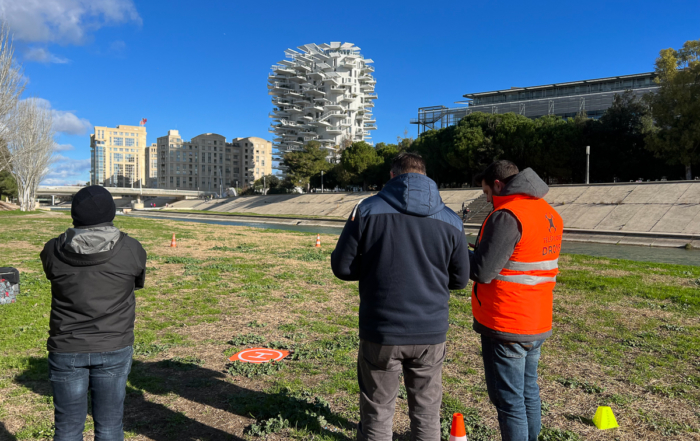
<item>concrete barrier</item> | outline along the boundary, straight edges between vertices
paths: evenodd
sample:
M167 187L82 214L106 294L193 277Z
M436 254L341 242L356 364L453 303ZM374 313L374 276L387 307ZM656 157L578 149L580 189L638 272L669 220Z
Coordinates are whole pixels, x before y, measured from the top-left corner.
M700 181L677 181L671 182L630 183L552 186L545 199L562 215L567 233L567 240L658 246L682 246L689 244L700 248ZM201 200L188 200L175 202L173 208L250 214L348 217L354 206L362 200L377 193L366 192L362 193L335 193L292 195L248 196L205 202ZM456 212L460 211L463 203L467 205L481 194L481 189L447 189L440 192L445 204Z

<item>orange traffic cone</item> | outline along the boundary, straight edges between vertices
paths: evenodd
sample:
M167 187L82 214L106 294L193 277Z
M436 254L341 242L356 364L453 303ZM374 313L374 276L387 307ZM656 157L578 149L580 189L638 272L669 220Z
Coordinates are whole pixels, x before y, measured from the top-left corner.
M317 234L317 238L315 247L321 247L320 236L320 234Z
M177 247L176 238L175 233L173 233L171 241L171 243L170 247Z
M463 416L461 413L454 413L452 423L449 441L467 441L467 440Z

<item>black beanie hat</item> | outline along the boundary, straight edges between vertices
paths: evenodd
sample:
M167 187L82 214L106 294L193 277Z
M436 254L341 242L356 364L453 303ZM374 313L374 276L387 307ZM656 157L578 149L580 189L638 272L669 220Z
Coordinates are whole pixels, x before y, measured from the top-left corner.
M90 226L99 224L112 222L116 214L116 207L111 193L103 187L98 185L92 185L84 188L77 192L73 198L71 209L71 216L75 227Z

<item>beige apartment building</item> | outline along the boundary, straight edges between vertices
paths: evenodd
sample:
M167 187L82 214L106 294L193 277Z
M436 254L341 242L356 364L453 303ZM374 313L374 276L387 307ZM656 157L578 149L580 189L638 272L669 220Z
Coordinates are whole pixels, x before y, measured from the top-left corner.
M246 138L236 138L229 144L232 148L233 156L233 173L232 177L234 186L244 188L252 186L255 181L263 176L272 174L272 142L256 137L248 137Z
M229 144L223 135L208 133L199 135L189 140L184 140L177 130L169 130L167 135L157 139L158 170L157 174L158 188L210 191L218 194L230 187L248 187L257 179L272 172L272 143L258 137L236 138Z
M157 144L153 143L145 150L146 156L146 180L148 188L157 188L158 181L157 178L158 167Z
M120 125L115 127L95 126L93 134L90 135L91 157L91 184L108 186L131 187L147 186L146 175L146 128L142 126Z

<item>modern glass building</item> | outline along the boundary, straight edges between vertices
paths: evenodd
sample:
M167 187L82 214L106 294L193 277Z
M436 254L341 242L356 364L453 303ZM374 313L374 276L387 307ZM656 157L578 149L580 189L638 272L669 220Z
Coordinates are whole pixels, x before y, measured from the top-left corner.
M466 106L451 108L443 106L422 107L418 109L418 118L409 121L418 126L418 134L427 130L444 128L455 124L463 117L473 112L500 114L511 112L533 118L549 115L555 115L563 117L573 117L582 112L592 118L599 118L612 104L614 96L627 90L633 90L638 96L658 90L658 86L654 81L655 74L650 72L638 74L526 87L512 87L508 89L487 92L471 93L463 95L467 100L457 104L466 104Z

